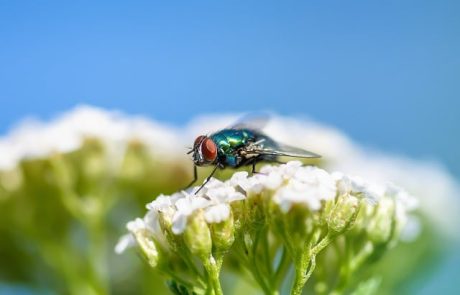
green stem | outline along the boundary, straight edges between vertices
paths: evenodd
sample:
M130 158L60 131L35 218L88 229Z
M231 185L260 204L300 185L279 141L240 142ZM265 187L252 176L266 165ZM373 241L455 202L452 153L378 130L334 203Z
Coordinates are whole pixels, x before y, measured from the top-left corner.
M358 254L357 253L354 257L350 262L350 268L351 272L353 272L363 264L369 257L372 253L374 249L373 245L368 246L366 245L365 245Z
M273 275L272 259L270 253L269 239L269 235L268 226L265 226L262 234L263 236L263 241L262 245L263 249L263 257L265 262L265 266L268 277L271 278ZM270 282L274 282L271 279Z
M300 295L302 292L304 286L307 282L314 270L316 266L316 255L320 252L333 241L334 236L329 231L324 238L320 240L320 242L310 249L306 249L300 254L300 258L296 259L296 271L294 284L290 294L296 295ZM308 248L312 247L308 244Z
M190 252L185 255L182 255L184 261L187 265L190 270L195 274L198 279L198 280L201 284L205 280L204 276L201 272L197 267L195 263L191 260L192 255Z
M290 265L289 263L287 250L284 246L282 250L282 255L279 263L274 276L274 285L277 289L280 288L285 276L286 272L288 269Z
M73 264L74 257L74 253L71 253L70 246L55 242L46 240L41 242L40 250L41 254L44 258L61 278L65 281L66 285L67 293L73 295L77 295L92 289L84 279L79 276L78 271L78 267ZM38 236L35 240L39 240Z
M262 230L258 230L260 231L257 231L251 253L252 259L253 264L256 270L261 276L261 277L266 279L267 277L267 273L264 274L259 262L261 261L259 260L257 254L259 253L258 249L260 244L262 248L261 250L263 259L264 257L265 259L265 251L263 243L261 245L260 241L263 240L264 231ZM268 287L268 282L264 284Z
M343 256L344 260L341 267L339 276L338 283L334 289L332 290L331 294L335 295L339 295L344 293L347 287L350 277L355 270L355 267L363 262L367 258L369 253L369 249L365 246L356 256L353 252L353 241L345 236L345 252ZM356 220L358 214L360 210L356 210L354 214L349 221L347 226L344 230L344 232L351 228L354 224ZM353 257L357 257L354 260Z
M306 272L305 272L307 267L308 267L310 260L310 252L309 250L307 254L303 253L299 256L301 257L295 260L298 261L295 266L295 276L293 288L292 287L291 294L294 295L300 295L302 292L303 288L307 281Z
M223 295L222 289L221 286L219 279L219 271L217 263L213 256L212 255L208 257L203 259L203 263L206 270L208 274L210 285L213 289L215 295Z
M192 290L194 286L194 285L189 282L178 275L176 272L168 270L167 271L166 269L161 271L164 275L168 276L174 280L174 281L178 282L182 285L186 287L187 289Z
M108 281L106 238L105 227L103 224L103 217L98 214L98 216L94 216L92 220L87 223L87 228L89 236L88 263L90 270L91 275L90 278L92 284L97 290L98 294L109 294Z
M97 294L108 294L108 278L107 264L106 241L104 221L105 214L109 207L106 196L110 195L109 192L97 194L97 198L93 200L96 204L96 210L92 211L86 210L84 201L75 191L71 184L65 176L67 172L61 157L53 157L51 163L54 171L60 178L57 184L59 189L59 194L64 205L69 212L79 221L85 226L89 237L89 241L87 257L87 266L89 269L89 275L88 282Z
M253 253L252 249L246 249L245 245L242 243L238 243L235 248L239 253L239 257L244 260L243 264L248 272L252 275L253 278L260 287L261 287L264 294L275 294L265 283L262 277L255 267L253 260Z

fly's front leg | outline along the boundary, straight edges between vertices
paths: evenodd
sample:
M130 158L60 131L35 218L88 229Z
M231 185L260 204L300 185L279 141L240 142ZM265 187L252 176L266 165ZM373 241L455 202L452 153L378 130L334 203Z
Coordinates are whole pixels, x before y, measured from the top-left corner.
M182 190L185 190L189 188L196 182L198 177L197 172L197 167L198 166L194 165L193 176L193 180Z
M216 165L211 173L206 179L205 181L195 193L196 194L208 183L217 170L219 168L223 168L219 165Z

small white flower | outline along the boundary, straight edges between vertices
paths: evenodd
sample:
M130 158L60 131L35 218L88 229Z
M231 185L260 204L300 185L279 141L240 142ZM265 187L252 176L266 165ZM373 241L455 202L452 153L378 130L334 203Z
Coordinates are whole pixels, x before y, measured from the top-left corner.
M320 199L313 195L308 193L308 187L303 187L295 184L291 184L293 185L283 187L276 192L274 196L274 202L278 204L281 210L285 213L289 211L294 204L304 204L312 210L319 210L321 207Z
M362 197L372 204L376 204L382 196L382 191L381 187L366 182L360 177L345 175L340 172L335 172L330 175L336 180L337 190L340 195L347 194Z
M172 228L171 228L173 233L178 235L179 234L183 233L185 229L186 228L188 215L182 214L178 214L174 216L173 221Z
M136 241L132 234L127 234L125 235L124 235L120 238L115 247L115 251L117 254L121 254L126 250L129 248L133 247L136 245Z
M261 192L264 188L264 185L261 180L266 176L257 174L257 175L251 177L246 179L247 180L241 180L238 184L247 194L252 193L257 194Z
M247 180L248 176L248 172L244 171L241 171L234 173L230 179L229 178L228 183L232 186L236 187L237 186L242 182L248 181Z
M207 208L205 211L204 216L207 223L219 223L223 221L228 219L230 215L230 206L227 204L222 203Z
M287 179L289 179L295 175L299 170L302 166L302 163L299 161L290 161L284 165L280 166L281 173L282 173L284 178Z
M147 204L146 207L149 210L157 211L161 211L170 207L174 204L174 195L172 196L159 195L155 200L150 203Z
M401 231L400 238L401 241L407 242L411 242L415 240L419 235L422 229L420 221L417 217L413 216L409 216L409 217L406 222Z
M138 231L147 229L147 227L143 219L139 218L137 218L133 221L128 222L126 227L130 232L134 232L133 233Z
M335 182L326 171L315 167L302 167L296 169L292 179L290 179L287 185L276 191L273 199L275 203L279 204L283 212L287 212L291 208L294 203L303 204L312 210L319 210L321 207L321 200L330 200L336 197L336 187ZM290 173L294 171L289 171Z
M392 183L388 183L386 187L385 194L390 197L394 198L396 202L400 203L407 211L412 211L419 207L418 206L418 201L415 197L411 196L408 192L397 186Z
M151 210L151 211L146 212L148 213L144 216L144 222L145 226L156 240L161 244L166 247L167 243L165 236L164 236L160 225L159 218L159 213L160 212ZM172 220L172 213L168 213L170 214L168 218ZM164 214L166 213L161 213Z
M220 187L216 187L208 189L206 192L206 196L208 196L211 200L212 201L218 203L227 202L244 199L244 195L240 193L235 191L233 187L222 184Z
M210 205L210 201L200 196L186 195L185 197L176 201L175 206L177 210L174 214L172 221L172 230L174 234L181 234L185 229L187 223L187 219L195 210L204 208Z
M263 175L259 176L259 178L261 181L264 187L268 189L273 190L277 189L282 183L283 182L283 178L282 174L278 171L274 170L267 175Z
M207 189L218 188L222 187L224 183L221 181L215 178L211 178L207 183L205 187Z

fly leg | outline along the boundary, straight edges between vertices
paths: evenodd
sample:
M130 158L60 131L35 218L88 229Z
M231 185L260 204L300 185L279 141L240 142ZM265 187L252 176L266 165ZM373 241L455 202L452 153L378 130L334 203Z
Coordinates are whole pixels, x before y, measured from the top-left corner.
M251 162L252 168L251 173L254 174L263 174L263 173L256 171L256 165L260 160L260 158L256 157L252 159Z
M252 163L252 171L250 172L254 173L252 174L257 173L256 170L256 163L254 160Z
M193 180L184 188L182 189L185 190L191 187L197 180L197 167L198 166L194 165L193 176Z
M195 193L196 194L208 183L217 170L217 169L221 167L218 165L216 165L211 173L206 179L205 181Z
M249 163L253 166L252 167L251 173L254 174L265 174L257 171L256 170L256 165L260 160L261 159L255 158ZM286 162L281 161L277 159L274 159L270 160L261 160L263 161L269 163L286 164Z

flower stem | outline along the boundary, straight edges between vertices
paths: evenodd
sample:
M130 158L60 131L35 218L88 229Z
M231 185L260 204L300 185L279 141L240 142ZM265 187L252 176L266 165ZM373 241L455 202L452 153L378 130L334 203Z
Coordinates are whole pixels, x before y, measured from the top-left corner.
M334 235L328 232L320 242L310 249L305 249L307 250L300 254L300 258L297 259L294 283L291 293L293 295L300 295L302 292L304 286L307 282L314 270L316 266L316 255L326 247L333 241Z
M220 271L217 263L214 257L211 255L210 257L206 258L203 259L203 264L208 274L210 285L213 289L215 295L223 295L222 289L221 286L219 279L219 271Z
M245 260L243 264L248 272L250 273L255 281L261 288L264 294L270 295L277 294L277 291L275 290L272 291L266 284L261 274L255 266L254 261L255 261L254 254L256 251L253 244L248 250L243 243L238 243L235 248L239 252L239 256Z
M107 273L107 259L105 234L104 225L101 224L103 220L99 219L88 227L89 234L90 238L89 253L89 262L92 274L91 279L93 284L97 289L100 294L108 294Z
M280 288L281 283L282 284L284 277L285 279L285 274L290 265L289 263L287 250L284 246L282 250L282 255L274 276L274 284L276 288Z
M305 271L309 264L310 260L310 253L306 253L308 254L302 254L295 267L295 276L293 288L292 287L291 294L294 295L300 295L302 292L303 288L307 281L306 273Z

